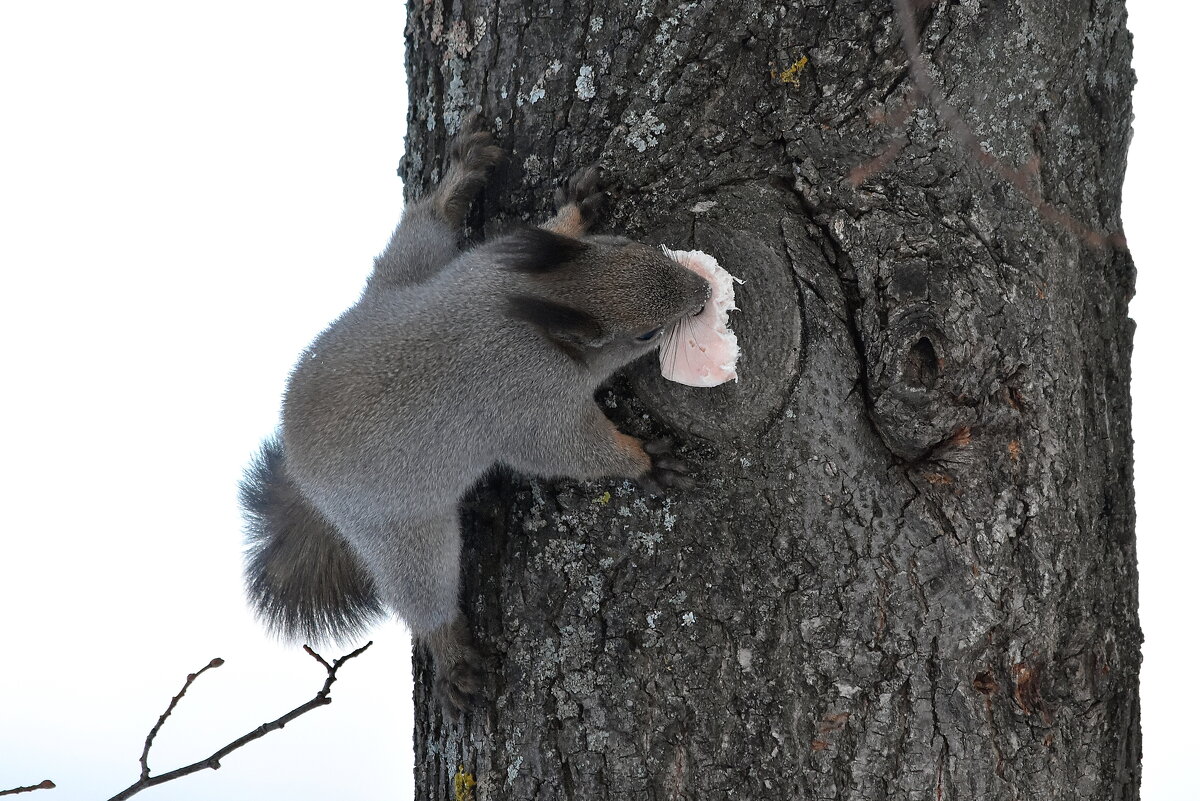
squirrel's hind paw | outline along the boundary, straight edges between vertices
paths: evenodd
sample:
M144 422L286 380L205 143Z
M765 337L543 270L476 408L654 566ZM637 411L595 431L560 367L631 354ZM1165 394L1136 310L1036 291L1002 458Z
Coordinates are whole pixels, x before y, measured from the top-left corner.
M461 655L459 660L444 671L438 673L435 682L435 689L440 699L446 714L451 718L458 719L470 708L483 686L482 675L482 661L478 653L472 648Z
M473 117L466 122L452 141L450 147L450 158L468 171L486 171L498 163L505 155L504 149L497 145L491 132L483 127L481 118Z
M638 478L638 482L644 489L652 494L662 494L667 487L686 490L695 487L695 481L687 473L691 466L673 455L673 443L667 439L658 439L647 443L642 447L651 460L652 466L648 471Z
M476 119L466 122L449 145L449 161L445 176L434 192L435 206L451 226L460 225L472 200L485 183L488 173L504 156L504 150L497 145L490 131L480 127L480 122Z

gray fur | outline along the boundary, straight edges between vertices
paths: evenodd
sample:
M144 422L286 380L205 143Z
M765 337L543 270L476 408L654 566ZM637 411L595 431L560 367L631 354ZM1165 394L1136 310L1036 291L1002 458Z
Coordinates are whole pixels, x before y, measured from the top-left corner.
M342 641L357 637L384 614L372 579L330 522L316 509L285 474L283 448L277 436L267 440L249 468L241 487L241 504L246 515L248 545L247 592L267 627L285 638L318 642L327 640Z
M617 237L564 239L563 233L581 234L597 207L595 170L569 183L564 206L540 231L518 231L459 254L454 230L499 151L486 134L470 129L456 140L445 179L434 192L407 211L360 299L313 342L301 357L289 381L283 409L282 449L267 469L253 466L242 492L252 522L247 571L252 600L263 618L288 635L341 636L367 625L380 605L396 613L432 651L444 698L456 709L480 686L469 631L459 612L459 499L496 464L539 476L577 478L666 476L679 466L658 448L648 455L639 442L618 432L593 401L594 391L613 371L657 347L662 335L640 342L637 335L672 325L704 305L708 284L652 248ZM255 498L285 496L288 503L262 505ZM540 314L542 308L567 309L557 316ZM346 583L313 589L332 578ZM588 321L586 325L564 325L562 319Z

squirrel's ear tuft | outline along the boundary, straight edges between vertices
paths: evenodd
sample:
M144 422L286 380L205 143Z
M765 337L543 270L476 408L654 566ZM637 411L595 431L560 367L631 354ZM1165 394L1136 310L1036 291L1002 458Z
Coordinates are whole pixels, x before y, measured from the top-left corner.
M496 244L501 258L510 270L527 274L544 274L561 269L588 249L588 245L580 240L565 236L540 228L522 228L506 236Z
M529 323L540 330L547 338L559 345L570 349L603 344L603 329L598 320L588 313L564 304L529 295L518 295L508 297L508 315L514 319Z

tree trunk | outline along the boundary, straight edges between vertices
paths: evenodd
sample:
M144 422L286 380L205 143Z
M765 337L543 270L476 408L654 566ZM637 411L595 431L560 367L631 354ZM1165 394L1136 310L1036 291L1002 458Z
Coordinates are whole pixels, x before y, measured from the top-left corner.
M480 490L465 510L464 605L489 666L484 701L462 724L442 718L423 656L417 655L417 799L542 799L1136 799L1139 779L1138 631L1129 397L1133 265L1122 248L1090 245L1096 231L1120 231L1119 197L1130 130L1131 44L1121 0L943 0L915 11L915 44L905 49L901 5L879 0L412 1L408 18L409 135L402 173L414 195L436 179L445 143L467 113L478 109L510 152L473 215L474 236L549 215L554 188L576 167L598 161L613 180L611 211L600 229L712 254L744 283L733 323L743 346L739 383L705 390L665 383L651 362L634 366L600 397L622 429L641 437L672 433L697 469L698 488L657 499L626 483L543 482L501 475ZM909 58L918 48L940 93L920 92ZM979 144L954 126L955 108Z

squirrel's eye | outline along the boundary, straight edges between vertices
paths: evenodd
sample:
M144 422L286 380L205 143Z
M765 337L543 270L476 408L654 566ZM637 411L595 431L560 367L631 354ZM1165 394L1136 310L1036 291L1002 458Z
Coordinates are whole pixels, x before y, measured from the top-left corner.
M637 341L645 342L652 339L662 331L662 327L658 327L636 336Z

